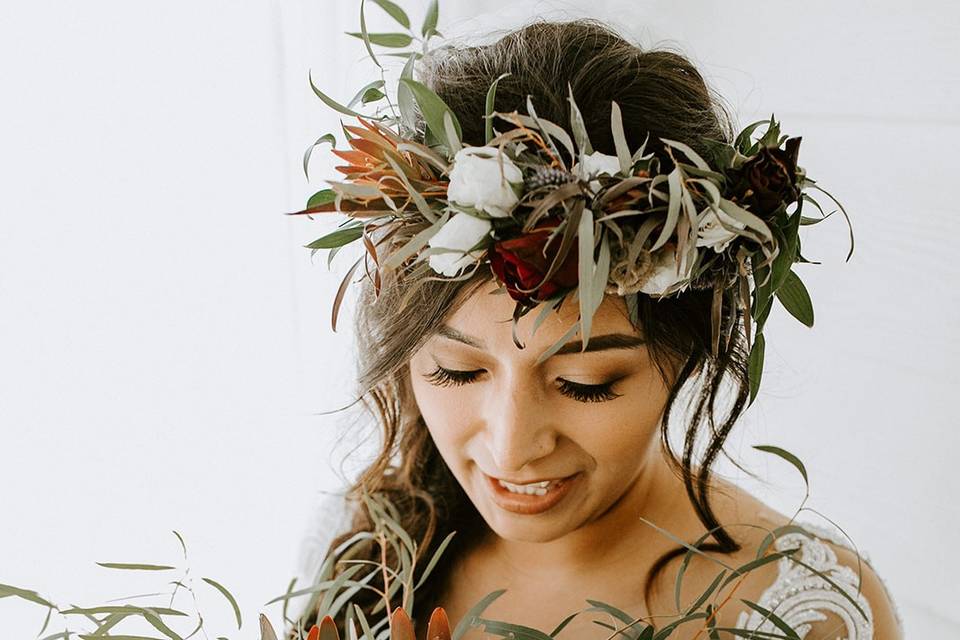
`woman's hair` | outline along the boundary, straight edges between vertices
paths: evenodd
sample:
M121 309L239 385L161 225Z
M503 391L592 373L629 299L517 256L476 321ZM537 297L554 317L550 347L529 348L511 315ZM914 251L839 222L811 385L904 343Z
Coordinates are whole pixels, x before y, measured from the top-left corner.
M444 100L460 121L465 145L484 145L485 93L494 79L509 71L497 86L495 111L525 113L528 93L539 116L569 129L568 82L585 122L594 149L613 156L615 148L610 128L611 100L621 107L626 138L632 149L639 148L649 133L648 148L670 167L660 137L683 142L708 159L704 137L731 143L734 131L727 112L688 58L668 50L644 50L593 18L562 22L537 21L507 33L489 45L464 47L446 46L433 50L423 58L421 80ZM468 296L493 277L489 269L479 269L467 281L422 281L410 302L403 300L412 283L384 277L378 298L368 278L363 281L355 318L358 346L358 375L363 403L382 428L382 449L347 492L348 500L358 500L362 492L384 492L401 515L399 522L419 544L419 558L427 559L451 531L457 532L428 580L417 590L412 615L421 625L438 602L455 561L490 530L440 455L412 398L407 366L413 354ZM723 317L724 325L733 323L731 340L711 356L711 289L694 286L681 294L658 300L640 294L637 329L645 336L654 362L670 389L661 425L661 447L673 470L683 479L691 505L715 541L700 544L700 549L731 553L741 548L716 519L710 503L711 468L748 399L747 358L741 311ZM695 385L680 455L672 451L668 437L669 416L686 382ZM655 578L671 560L687 552L679 545L659 558L647 573L643 595L648 601ZM363 508L354 511L352 529L332 539L328 553L358 532L373 528ZM364 588L353 598L370 620L382 618L371 613L382 597ZM725 379L733 382L733 405L722 419L716 415ZM317 619L315 610L307 610L300 621L307 630ZM380 561L379 546L370 543L368 560ZM704 435L707 443L697 461L693 459ZM501 133L511 127L499 119L495 125ZM376 578L369 586L384 588Z

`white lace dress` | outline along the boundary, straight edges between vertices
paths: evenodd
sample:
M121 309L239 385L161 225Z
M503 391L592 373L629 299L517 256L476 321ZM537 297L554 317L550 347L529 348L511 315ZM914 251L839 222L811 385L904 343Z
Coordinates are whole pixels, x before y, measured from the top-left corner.
M802 640L809 633L812 623L828 619L826 614L833 614L845 624L845 634L836 636L838 640L874 640L872 612L869 603L861 593L857 598L857 569L838 563L835 552L824 540L850 549L844 538L832 531L812 523L794 521L799 526L813 534L812 538L799 533L781 535L773 545L778 552L801 546L794 556L826 575L853 598L867 615L866 620L849 601L838 593L824 580L806 568L785 557L778 560L778 575L762 594L757 604L774 613L794 629ZM301 551L298 583L313 583L332 539L350 526L350 520L342 494L325 492L319 500L312 523L306 533ZM740 613L736 626L740 628L782 635L782 631L757 611ZM861 557L867 565L871 564L868 555L861 551ZM899 612L894 608L894 614L902 629Z
M830 613L841 620L845 628L844 634L836 637L842 640L874 640L873 616L869 603L862 593L858 593L858 579L856 568L839 563L835 552L825 540L846 548L851 548L843 537L831 530L811 522L793 522L814 536L809 537L801 533L790 533L780 536L773 545L777 551L800 548L793 556L827 576L853 599L866 614L866 618L825 580L809 569L785 557L778 560L778 574L773 583L765 589L757 604L774 613L796 631L801 640L809 633L812 623L827 620ZM782 634L781 630L758 611L740 613L736 626L747 630ZM860 555L864 563L872 567L868 555L861 551ZM902 629L902 621L894 603L894 614Z

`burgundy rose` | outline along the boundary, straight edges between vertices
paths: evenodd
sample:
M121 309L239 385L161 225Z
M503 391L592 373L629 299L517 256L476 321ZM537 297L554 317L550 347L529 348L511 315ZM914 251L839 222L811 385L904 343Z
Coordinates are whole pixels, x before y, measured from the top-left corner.
M762 147L758 153L740 167L733 191L733 197L737 202L762 218L769 218L781 203L790 204L798 199L799 193L796 187L796 177L797 161L801 137L787 139L784 149L772 147Z
M559 233L548 242L549 235L559 224L555 218L538 223L531 231L520 236L495 243L490 252L491 267L500 282L504 284L513 299L530 305L546 300L562 290L575 288L578 283L578 253L576 243L572 246L563 262L548 281L542 282L553 259L558 253L563 234ZM537 291L529 293L519 289L529 290L542 283Z

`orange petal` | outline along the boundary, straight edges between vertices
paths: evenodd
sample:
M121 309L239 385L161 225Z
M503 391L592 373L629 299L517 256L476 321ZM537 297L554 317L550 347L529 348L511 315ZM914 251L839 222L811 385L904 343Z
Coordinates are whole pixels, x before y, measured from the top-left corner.
M392 614L390 621L390 627L391 631L390 636L391 640L416 640L415 635L415 631L411 620L402 607L397 607Z
M331 616L327 615L322 620L319 631L319 640L340 640L336 626ZM308 640L316 640L316 639L308 637Z
M427 640L451 640L451 635L449 621L445 611L441 606L434 609L428 624Z

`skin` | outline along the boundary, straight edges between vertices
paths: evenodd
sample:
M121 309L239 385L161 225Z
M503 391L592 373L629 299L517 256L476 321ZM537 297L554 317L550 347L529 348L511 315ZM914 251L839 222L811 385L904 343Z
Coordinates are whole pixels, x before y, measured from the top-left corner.
M643 579L653 562L676 543L638 518L637 514L685 540L695 540L705 532L688 499L682 481L671 471L660 448L659 428L669 389L628 316L622 297L606 296L594 316L590 345L606 343L602 336L620 334L620 342L636 344L580 353L578 332L569 353L557 354L536 366L538 356L562 337L578 318L576 303L568 301L532 332L538 309L518 321L517 335L527 348L517 349L511 337L513 302L508 295L490 295L498 287L490 282L471 294L409 361L409 378L415 402L441 455L491 530L481 544L458 562L441 602L453 625L478 600L495 589L509 589L484 612L485 617L527 625L549 632L567 615L588 606L586 598L602 600L634 615L676 615L672 586L680 560L674 560L659 580L649 612L642 598ZM712 504L721 523L755 523L765 530L732 527L731 531L745 547L733 556L715 555L733 566L751 560L766 531L788 520L728 481L717 480ZM581 472L577 487L557 506L543 514L519 516L494 504L485 475L518 481L562 477ZM690 603L707 587L721 568L707 559L694 558L684 578L683 601ZM735 596L756 599L777 574L774 563L748 575ZM591 622L596 613L577 617L561 634L569 638L607 638L610 631ZM601 385L613 383L590 401L564 394L570 384ZM436 377L438 369L475 373L471 381L457 384ZM741 607L730 605L722 613L720 623L732 626ZM696 638L696 629L679 629L671 639ZM464 638L496 637L472 629Z

